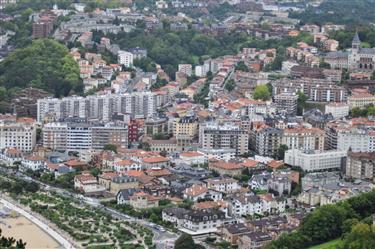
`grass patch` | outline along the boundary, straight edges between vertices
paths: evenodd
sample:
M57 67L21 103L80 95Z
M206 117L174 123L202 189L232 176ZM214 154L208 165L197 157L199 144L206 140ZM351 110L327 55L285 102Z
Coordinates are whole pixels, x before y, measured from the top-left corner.
M335 249L339 246L343 244L341 243L344 242L340 239L336 239L325 243L308 248L311 249Z

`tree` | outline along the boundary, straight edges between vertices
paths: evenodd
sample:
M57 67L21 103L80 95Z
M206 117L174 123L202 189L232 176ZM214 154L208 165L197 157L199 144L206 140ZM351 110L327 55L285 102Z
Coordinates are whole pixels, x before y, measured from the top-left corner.
M284 159L285 153L288 149L288 146L284 144L280 145L280 146L277 151L277 159L282 160Z
M24 249L26 245L27 244L23 242L22 239L21 239L17 241L12 237L8 237L2 236L2 231L0 228L0 248L9 248Z
M344 241L343 249L358 249L371 248L375 248L375 226L362 223L361 223L354 225L351 232L347 235Z
M229 91L229 92L233 90L235 87L235 83L233 79L229 80L225 85L225 89Z
M235 70L244 71L244 72L248 72L250 71L249 69L243 61L240 61L235 68Z
M105 146L104 144L103 150L108 151L114 151L112 152L117 153L117 146L112 144L106 144Z
M306 105L306 101L308 100L308 96L303 93L303 92L300 91L296 94L298 94L297 107L297 113L298 115L302 115L303 113L303 109L304 109Z
M204 249L204 247L195 243L191 236L187 234L183 233L175 242L174 249Z
M67 47L53 40L47 39L38 39L31 44L21 49L17 49L4 59L0 64L0 72L1 76L0 81L0 85L6 88L8 92L16 87L20 88L33 87L45 90L52 93L56 96L65 96L71 93L71 91L80 91L82 86L82 82L79 77L79 67L77 63L69 53Z
M267 85L258 85L255 89L253 93L253 98L256 100L260 100L258 99L265 101L270 99L271 95L271 94Z

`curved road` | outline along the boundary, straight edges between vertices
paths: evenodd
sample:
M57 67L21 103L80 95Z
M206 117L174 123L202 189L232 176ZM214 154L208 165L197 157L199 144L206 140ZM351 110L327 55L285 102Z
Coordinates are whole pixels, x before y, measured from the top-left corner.
M65 248L70 249L76 249L73 244L72 244L62 236L46 224L44 223L40 220L36 218L31 214L27 212L21 208L4 199L0 199L1 204L2 203L7 207L14 210L24 216L35 224L47 233L58 242Z

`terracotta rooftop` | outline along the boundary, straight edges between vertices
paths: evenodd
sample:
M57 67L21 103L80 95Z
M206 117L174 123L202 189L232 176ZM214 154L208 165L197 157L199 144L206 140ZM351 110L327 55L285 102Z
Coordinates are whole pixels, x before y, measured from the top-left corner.
M196 157L203 156L204 154L199 152L193 151L191 152L185 152L180 154L180 157Z
M171 172L167 169L163 169L157 168L159 169L150 169L146 170L146 174L150 176L157 177L165 176L167 175L171 175Z
M143 162L146 163L159 163L168 162L169 160L168 158L160 156L156 157L147 157L142 159Z
M246 159L240 164L244 167L251 168L256 167L259 163L260 162L250 159Z
M218 168L226 170L234 170L241 169L243 165L231 162L219 161L218 161L216 162L211 163L210 167Z
M189 188L185 189L185 191L184 191L186 195L194 197L195 196L201 195L202 194L208 191L209 190L205 187L201 185L194 184L194 185Z
M275 169L280 167L284 165L284 162L283 161L273 160L269 162L268 161L267 166Z

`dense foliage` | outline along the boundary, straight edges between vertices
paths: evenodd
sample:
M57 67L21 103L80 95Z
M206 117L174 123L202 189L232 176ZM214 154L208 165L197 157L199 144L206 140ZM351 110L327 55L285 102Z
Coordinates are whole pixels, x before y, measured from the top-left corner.
M237 53L243 44L251 39L246 34L242 33L225 34L219 37L215 37L203 34L197 31L192 30L175 32L170 31L166 29L153 32L147 32L137 29L129 33L121 33L117 35L110 35L111 40L115 43L119 44L121 48L125 50L137 47L147 48L148 54L152 61L148 61L136 62L142 65L142 69L153 68L152 62L153 61L157 63L161 65L168 75L173 77L177 69L177 65L181 63L200 64L205 58L212 57L216 57L224 55Z
M267 85L258 85L253 92L253 98L256 100L261 100L266 101L270 99L271 97L271 93L268 88Z
M359 224L354 225L351 231L345 238L344 243L342 248L345 249L356 249L371 248L375 248L375 225L371 225L363 223L359 223Z
M13 237L8 237L2 236L2 232L0 228L0 248L10 248L21 249L25 248L26 244L21 240L16 241Z
M175 242L174 249L199 249L204 248L203 246L196 244L190 235L183 233Z
M304 218L300 227L297 231L289 234L284 234L278 239L270 243L266 248L269 249L296 249L307 248L310 246L318 244L335 239L345 234L348 229L348 224L353 224L353 219L365 219L371 217L371 215L375 213L375 189L372 192L366 193L360 195L338 203L334 205L327 205L319 207L309 214ZM353 248L351 247L344 247L347 248ZM355 248L361 248L359 247L352 247Z
M55 94L55 96L65 96L72 92L70 91L81 92L82 90L82 83L79 78L79 69L78 65L70 55L68 49L63 45L55 41L47 39L35 40L31 45L24 48L16 50L8 56L5 60L0 63L0 85L10 91L14 88L20 88L33 87L42 89Z
M375 0L357 0L351 1L343 0L339 1L335 0L326 0L321 4L317 7L309 6L305 11L301 12L291 12L290 17L300 19L304 23L312 23L321 24L330 23L350 25L367 24L375 21L375 15L373 14L375 10Z
M362 109L358 107L353 108L350 112L350 116L354 118L361 117L375 116L375 106L371 105L367 107Z

